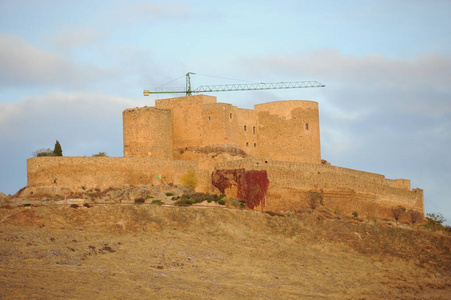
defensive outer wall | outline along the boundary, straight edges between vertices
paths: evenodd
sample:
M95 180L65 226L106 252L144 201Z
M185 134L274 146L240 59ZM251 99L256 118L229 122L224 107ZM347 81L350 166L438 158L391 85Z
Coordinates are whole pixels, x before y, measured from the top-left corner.
M74 191L93 188L106 189L111 186L124 184L135 185L182 184L181 178L189 171L195 171L199 181L198 191L216 193L220 192L210 183L213 170L227 169L266 170L270 181L264 206L256 208L280 212L292 211L306 206L309 191L321 192L326 206L342 213L350 214L355 211L361 216L376 217L391 217L390 209L398 205L424 213L423 192L420 188L412 190L408 179L389 180L382 175L321 164L318 103L310 101L278 101L256 105L254 110L241 109L229 104L216 102L216 97L200 95L195 96L156 100L155 107L128 109L123 112L124 157L35 157L27 160L28 187L55 186L67 187ZM180 156L188 160L179 160ZM229 194L233 196L234 192L230 190Z

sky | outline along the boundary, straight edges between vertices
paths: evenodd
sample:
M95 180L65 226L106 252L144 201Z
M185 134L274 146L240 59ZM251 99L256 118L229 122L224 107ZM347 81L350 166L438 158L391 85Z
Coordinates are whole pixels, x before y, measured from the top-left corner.
M306 1L302 0L254 1L171 0L167 1L0 0L0 191L11 195L27 184L26 161L38 148L54 148L56 140L60 142L65 156L87 156L104 151L110 156L122 156L122 111L127 108L154 105L154 100L178 95L154 95L143 98L141 90L159 87L185 87L184 74L192 71L192 87L214 84L296 81L319 81L327 86L322 88L212 93L219 101L250 109L256 104L280 100L310 100L319 102L322 157L333 165L382 174L391 179L403 178L411 180L412 187L424 189L426 213L442 213L451 225L451 67L451 0L382 0Z

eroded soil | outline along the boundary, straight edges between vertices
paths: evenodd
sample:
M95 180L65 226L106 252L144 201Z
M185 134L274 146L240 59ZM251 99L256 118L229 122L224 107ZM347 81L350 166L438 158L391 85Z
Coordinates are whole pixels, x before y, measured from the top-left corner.
M399 235L390 243L395 243L403 238L420 239L424 241L411 240L413 244L426 241L431 244L417 254L407 246L400 245L399 249L384 245L383 234L375 237L381 229L374 225L345 223L309 218L273 216L263 213L220 208L164 207L152 205L99 205L89 208L43 207L0 209L0 299L7 299L166 299L355 299L448 299L451 294L450 277L450 237L446 236L404 233L386 233ZM400 257L392 251L404 251Z

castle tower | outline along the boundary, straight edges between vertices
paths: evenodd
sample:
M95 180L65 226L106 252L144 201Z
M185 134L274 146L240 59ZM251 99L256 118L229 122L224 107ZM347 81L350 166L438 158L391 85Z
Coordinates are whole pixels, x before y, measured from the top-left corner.
M142 107L144 108L126 109L123 113L123 128L124 150L124 157L144 157L157 158L172 159L173 140L172 135L172 124L171 111L152 107Z
M257 158L264 160L274 160L300 162L321 164L319 119L318 102L296 100L298 101L278 101L255 105L258 126L257 131Z

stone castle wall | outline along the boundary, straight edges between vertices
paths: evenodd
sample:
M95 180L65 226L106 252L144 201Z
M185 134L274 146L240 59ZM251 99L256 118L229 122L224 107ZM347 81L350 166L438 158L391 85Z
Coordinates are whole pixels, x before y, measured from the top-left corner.
M172 122L171 111L167 110L159 109L152 107L143 107L145 108L128 109L123 112L123 129L124 151L124 157L146 157L155 158L172 159L173 140L172 135Z
M29 187L56 185L68 187L75 191L81 187L90 188L105 188L118 184L141 185L168 183L180 185L182 176L192 170L196 172L199 182L197 191L218 192L211 183L211 174L216 169L229 169L266 170L270 181L264 209L275 211L292 211L306 206L309 191L321 192L327 206L348 214L356 211L362 216L390 217L390 208L399 205L424 212L422 189L411 190L409 180L403 179L391 180L382 175L321 164L319 118L318 103L310 101L277 101L256 105L254 110L238 108L230 104L216 102L216 97L200 95L157 100L154 107L128 109L123 112L124 157L42 157L30 158L27 162Z
M83 187L87 189L94 188L99 188L104 189L115 185L126 184L138 186L141 185L156 185L166 183L181 185L181 177L190 170L196 170L197 166L197 162L135 157L34 157L27 160L28 180L27 187L47 186L56 185L70 188L71 190L76 191ZM156 178L159 174L161 178Z
M124 156L164 158L170 158L168 148L181 150L196 147L206 147L214 145L231 145L243 151L250 156L265 160L299 161L319 164L321 160L318 103L310 101L278 101L256 105L254 110L242 109L227 103L216 103L216 97L202 95L156 100L155 107L148 107L125 110L123 115L124 121Z
M272 160L302 162L313 163L319 164L321 162L319 120L318 103L310 101L276 101L255 106L258 120L258 152L257 157L263 160Z
M214 97L203 95L196 95L196 96L172 98L169 99L155 100L155 108L171 110L173 147L176 149L181 149L187 147L204 146L204 125L203 112L204 104L216 103L216 97Z
M394 180L386 179L383 175L344 168L329 165L292 162L270 161L263 161L249 158L244 160L224 162L216 164L216 169L238 169L243 168L247 170L267 170L270 183L267 196L265 209L273 211L285 211L296 210L307 206L308 191L316 191L322 193L325 204L330 208L339 210L340 212L350 214L355 211L364 216L391 217L391 209L399 205L411 209L417 210L424 213L423 191L419 189L410 190L410 181L405 179Z

